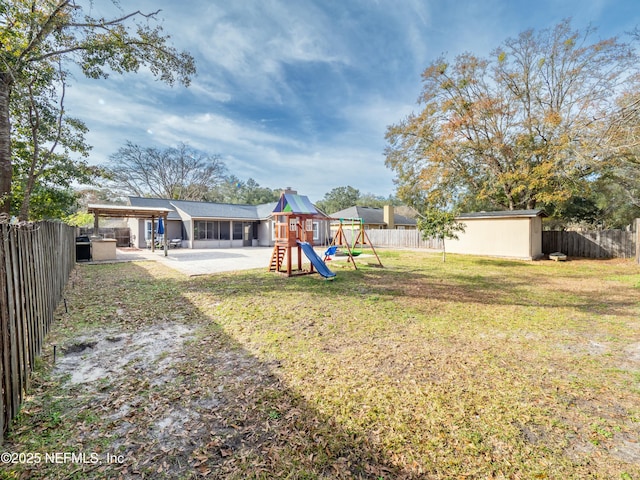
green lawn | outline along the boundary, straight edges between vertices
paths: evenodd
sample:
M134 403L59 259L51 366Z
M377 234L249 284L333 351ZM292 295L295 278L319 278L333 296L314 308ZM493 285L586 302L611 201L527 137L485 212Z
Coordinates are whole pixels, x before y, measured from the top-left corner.
M79 265L67 292L68 313L59 310L29 397L3 448L10 452L83 452L98 461L16 465L1 472L0 478L195 478L394 478L640 479L640 267L630 261L527 262L449 255L443 265L439 253L381 251L382 269L367 265L362 257L357 271L335 261L336 280L324 282L319 275L287 278L263 270L189 278L154 263ZM57 352L56 370L52 369L54 344Z

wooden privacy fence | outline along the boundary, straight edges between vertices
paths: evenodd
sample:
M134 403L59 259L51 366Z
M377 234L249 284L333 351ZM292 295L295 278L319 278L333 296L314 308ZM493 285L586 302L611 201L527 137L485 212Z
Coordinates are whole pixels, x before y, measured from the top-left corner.
M597 258L632 258L636 256L637 232L621 230L604 230L600 231L542 231L543 253L548 254L556 252L561 252L570 257Z
M636 231L616 230L590 231L542 231L543 253L546 254L560 252L572 257L595 258L631 258L636 257L640 264L640 244L638 240L640 227L640 218L636 223ZM367 229L367 234L372 243L376 247L405 248L421 248L442 250L442 241L435 238L424 240L419 230L371 229ZM348 241L352 242L354 233L348 230L344 231Z
M29 376L35 365L35 358L40 355L44 338L54 318L54 312L62 296L63 291L75 263L75 228L56 222L25 223L14 225L0 222L0 386L0 445L12 418L17 414L29 384Z
M108 239L116 239L116 247L128 247L132 244L130 229L125 228L100 227L98 230L98 235L103 238ZM79 234L83 236L92 236L94 233L94 228L87 228L81 227L79 230Z
M396 229L367 229L366 231L372 244L376 247L405 248L421 248L442 250L442 240L433 238L432 239L424 240L420 231L413 229L400 230ZM353 239L348 235L352 232L346 231L349 241Z

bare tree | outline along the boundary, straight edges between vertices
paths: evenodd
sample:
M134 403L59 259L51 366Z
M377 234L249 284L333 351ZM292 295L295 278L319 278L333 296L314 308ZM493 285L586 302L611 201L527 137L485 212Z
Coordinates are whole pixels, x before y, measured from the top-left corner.
M219 155L211 155L192 148L182 143L175 148L160 149L152 147L144 148L129 142L111 157L107 172L114 186L132 195L185 200L205 200L209 191L222 183L226 177L226 168Z

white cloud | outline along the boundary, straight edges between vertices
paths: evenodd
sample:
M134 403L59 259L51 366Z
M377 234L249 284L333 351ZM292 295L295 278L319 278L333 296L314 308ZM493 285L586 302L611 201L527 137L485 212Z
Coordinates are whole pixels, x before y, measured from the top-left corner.
M415 102L421 90L420 72L443 52L450 58L466 50L483 56L506 39L525 29L550 27L574 11L580 27L603 18L611 22L601 29L604 36L628 30L637 8L631 0L595 0L584 3L577 0L542 0L537 4L499 0L444 2L420 0L351 0L347 2L326 2L322 0L244 0L240 2L193 0L177 3L167 0L137 0L136 6L122 9L150 12L162 8L159 18L177 48L189 51L196 57L198 73L188 90L178 86L171 88L154 80L149 71L144 69L137 75L112 75L108 80L87 80L78 75L68 90L66 106L70 114L85 121L90 129L88 140L95 147L90 161L101 164L128 140L147 146L170 146L182 141L207 152L221 154L230 171L242 179L251 178L270 188L293 186L316 201L335 186L350 185L365 192L387 195L393 192L393 173L384 167L385 129L419 108ZM114 11L111 2L92 2L94 10Z

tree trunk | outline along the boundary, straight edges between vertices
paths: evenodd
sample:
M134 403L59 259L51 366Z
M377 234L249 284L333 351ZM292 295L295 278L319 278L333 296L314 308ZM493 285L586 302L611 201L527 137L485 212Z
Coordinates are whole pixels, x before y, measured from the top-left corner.
M21 221L29 221L30 198L34 188L35 184L35 175L32 166L28 179L27 184L25 188L23 200L19 210L18 219Z
M10 213L11 197L12 170L11 153L10 116L9 104L11 88L11 81L7 73L0 73L0 213Z

